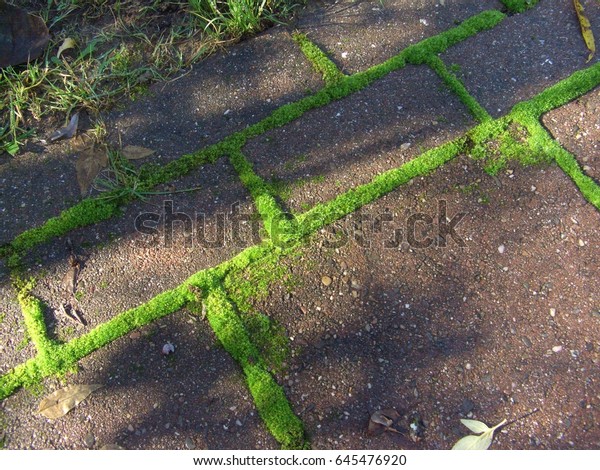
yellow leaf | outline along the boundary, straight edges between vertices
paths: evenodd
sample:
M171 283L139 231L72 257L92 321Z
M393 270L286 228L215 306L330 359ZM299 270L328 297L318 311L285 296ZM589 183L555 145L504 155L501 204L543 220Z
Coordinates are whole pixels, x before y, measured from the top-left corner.
M489 427L484 423L480 421L468 419L460 419L461 423L467 427L473 432L476 433L480 433L485 432L489 430Z
M56 58L60 58L61 53L68 49L73 48L74 48L76 44L74 40L71 38L66 38L61 45L58 50Z
M46 397L39 404L38 412L50 419L56 419L62 417L84 400L88 395L102 386L101 384L92 384L88 385L70 385L62 389L57 390Z
M469 435L462 438L452 447L452 450L484 450L488 449L492 442L493 436L496 429L502 426L506 423L506 419L495 426L491 428L479 421L475 420L471 420L461 419L461 422L472 431L481 434L476 436L474 435Z
M453 446L452 450L487 450L491 444L492 440L492 436L489 432L485 432L482 434L477 436L473 435L469 435L462 438Z
M595 52L595 42L589 19L585 15L584 9L580 1L581 0L572 0L578 17L583 38L585 42L586 46L590 52L587 62L591 60Z

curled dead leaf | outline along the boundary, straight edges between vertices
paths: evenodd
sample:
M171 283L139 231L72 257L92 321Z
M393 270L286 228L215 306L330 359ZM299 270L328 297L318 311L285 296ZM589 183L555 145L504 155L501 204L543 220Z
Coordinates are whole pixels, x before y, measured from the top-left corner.
M399 433L399 431L393 427L396 422L400 417L400 414L394 409L376 410L371 416L368 428L368 434L373 435L379 435L387 431Z
M131 160L143 159L155 153L155 151L144 147L138 146L129 145L124 147L121 151L121 153L126 159Z
M84 385L70 385L64 388L55 391L44 398L40 403L37 411L44 416L51 419L56 419L62 417L74 408L93 392L103 386L102 384L88 384Z
M79 265L74 265L76 266L71 266L63 278L61 284L62 289L69 294L74 294L76 290L77 282L77 277L79 273Z
M81 151L78 159L76 163L76 168L77 178L82 196L87 194L94 180L102 170L108 166L108 157L106 149L104 146L97 147L93 145Z

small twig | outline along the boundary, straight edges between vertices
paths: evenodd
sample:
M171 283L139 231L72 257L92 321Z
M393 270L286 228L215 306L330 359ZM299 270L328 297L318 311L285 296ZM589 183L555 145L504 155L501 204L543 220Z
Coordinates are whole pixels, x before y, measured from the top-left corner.
M536 408L535 408L534 409L514 419L509 421L502 425L502 429L516 422L524 419L540 411L540 409Z

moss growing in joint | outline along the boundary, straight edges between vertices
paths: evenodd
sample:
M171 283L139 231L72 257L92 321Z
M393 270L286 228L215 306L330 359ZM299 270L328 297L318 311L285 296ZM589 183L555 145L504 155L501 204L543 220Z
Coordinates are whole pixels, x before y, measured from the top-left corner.
M523 165L532 165L550 161L551 159L547 154L531 146L531 136L528 127L512 120L511 116L506 116L497 120L476 127L467 134L468 142L468 150L471 157L483 160L485 169L488 174L494 175L504 168L509 161L516 161Z
M539 0L501 0L501 1L511 13L520 13L532 8L537 4Z
M441 54L450 47L484 30L491 29L505 18L504 14L496 10L489 10L483 12L468 19L456 27L446 31L440 34L426 39L405 49L402 53L407 62L417 65L423 64L427 62L429 56Z
M317 205L307 212L299 216L299 236L306 236L326 225L331 223L347 215L361 207L372 202L416 177L425 175L433 171L440 166L456 157L464 147L465 140L461 138L443 145L435 149L430 150L397 168L388 171L377 176L369 183L352 189L329 202Z
M471 113L478 121L483 122L488 121L492 119L488 112L481 106L473 96L469 94L463 83L458 78L455 74L449 71L442 60L436 55L429 55L426 60L427 65L431 68L458 97L467 107Z
M275 381L268 371L258 351L250 339L245 329L242 321L236 313L225 292L222 288L216 288L211 291L206 300L208 320L216 335L225 348L243 369L249 388L260 416L271 433L284 449L300 449L306 446L305 434L303 425L299 418L294 414L288 401L282 389Z
M258 211L263 221L266 230L272 237L273 224L286 219L283 211L279 206L273 196L272 187L268 184L255 173L250 162L245 157L241 151L237 150L230 153L230 160L242 183L249 191L254 201Z
M575 157L561 146L535 118L531 117L526 124L531 133L531 137L529 141L531 148L535 151L542 153L555 160L560 168L570 177L583 195L596 209L600 210L600 186L591 178L585 174Z
M594 88L600 84L600 62L597 63L585 69L577 71L568 77L543 91L531 99L517 104L513 108L509 114L518 120L525 119L529 116L539 118L545 113L561 106L581 96Z
M293 35L293 37L303 53L311 63L316 71L322 74L324 80L327 85L332 85L337 83L344 78L344 75L330 59L326 55L321 49L309 40L305 34L297 33Z
M19 285L18 300L22 311L27 332L39 354L47 359L51 358L55 344L48 338L46 326L43 312L44 308L42 302L30 294L35 282L31 280Z

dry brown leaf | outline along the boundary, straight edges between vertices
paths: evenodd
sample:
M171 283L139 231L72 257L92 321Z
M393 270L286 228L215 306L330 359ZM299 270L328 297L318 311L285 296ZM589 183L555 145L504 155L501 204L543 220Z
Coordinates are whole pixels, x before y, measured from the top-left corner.
M394 409L376 410L371 416L369 423L368 432L371 435L378 435L383 433L387 431L394 432L398 433L399 431L392 427L397 419L400 418L400 414Z
M76 266L71 266L67 272L62 279L61 286L63 290L70 294L74 294L76 290L77 282L77 277L79 273L79 265L74 265Z
M40 56L43 52L50 38L49 32L44 22L41 18L29 14L24 10L15 6L7 4L3 1L0 1L0 68L23 63L33 60Z
M51 419L58 419L66 414L84 400L90 394L104 385L100 384L87 384L85 385L70 385L64 388L55 391L46 397L40 402L38 412L44 416Z
M121 154L128 160L136 160L145 158L155 153L155 151L144 147L138 146L128 145L121 150Z
M80 152L76 165L77 178L80 188L81 194L86 195L91 187L92 183L101 170L108 166L108 157L106 149L104 146L98 147L92 146Z
M58 49L56 57L60 58L61 53L68 49L73 48L74 48L76 44L74 40L72 38L68 37L63 41L62 45Z

